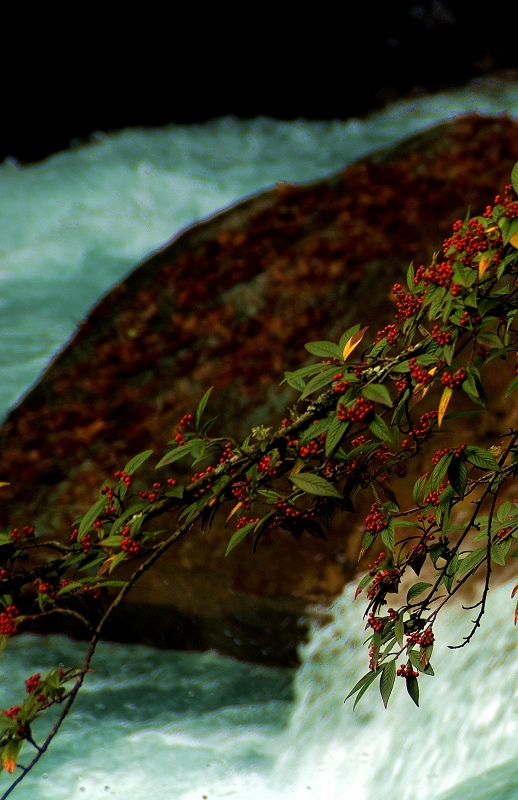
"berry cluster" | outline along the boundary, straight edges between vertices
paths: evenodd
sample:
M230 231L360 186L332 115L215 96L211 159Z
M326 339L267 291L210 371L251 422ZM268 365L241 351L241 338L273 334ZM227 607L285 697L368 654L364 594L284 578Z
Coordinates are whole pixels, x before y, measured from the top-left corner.
M433 424L437 420L438 414L438 410L432 410L427 412L426 412L420 416L420 423L421 427L410 431L408 435L414 439L425 435L429 431Z
M13 527L9 535L10 540L15 543L19 543L23 540L30 540L34 538L35 534L35 530L32 526L24 525L21 530L17 527Z
M12 707L11 708L2 710L2 715L12 719L17 719L20 711L21 711L21 707L17 705L16 705Z
M4 611L0 612L0 635L11 637L16 633L16 628L15 619L18 615L18 609L13 605L8 605Z
M30 694L34 693L39 687L41 677L40 673L37 673L25 680L26 693Z
M397 676L405 678L409 678L413 677L417 678L419 675L418 671L414 670L410 662L408 662L400 666L397 670Z
M447 256L454 257L459 253L461 263L465 266L472 266L473 257L479 253L488 250L490 245L484 224L473 217L466 225L460 220L456 221L453 226L453 236L445 238L443 247ZM502 243L501 237L498 230L497 237L498 241L493 241L492 246Z
M256 523L260 521L260 517L254 518L248 518L244 515L238 519L238 520L236 524L236 530L238 530L242 528L246 525L250 523Z
M435 642L433 631L431 626L423 631L416 631L412 633L407 635L407 645L418 645L422 647L426 647L431 645Z
M222 464L229 460L234 456L234 452L232 448L232 443L227 441L219 459L219 463Z
M299 452L299 456L304 459L310 456L316 455L320 451L323 446L325 442L326 436L326 432L322 432L318 438L312 439L308 444L300 446Z
M356 398L354 405L348 408L346 408L343 403L338 403L337 415L340 421L363 422L367 417L371 416L374 410L374 402L361 396L361 397Z
M366 530L373 534L378 534L387 527L387 521L381 512L381 508L378 503L374 503L371 507L370 515L369 513L365 520L365 524Z
M236 482L232 485L231 490L232 495L240 502L244 510L249 510L251 506L251 490L252 478L248 476L245 481Z
M381 570L377 572L367 594L369 599L373 599L380 591L384 593L388 591L396 591L401 579L401 572L398 567L391 569Z
M131 529L129 525L124 526L121 532L122 538L121 544L120 546L122 551L132 555L139 555L142 551L142 546L138 541L131 537Z
M139 491L138 494L142 499L146 499L152 503L156 502L159 497L159 491L161 487L161 482L153 482L153 491L149 492Z
M396 302L397 310L395 316L395 321L401 324L418 313L421 308L424 298L424 293L415 296L405 291L401 285L402 284L395 284L392 289L392 293L396 296Z
M384 618L375 617L373 610L369 614L367 622L367 626L369 626L376 632L382 632L384 625Z
M409 365L411 376L414 381L415 385L426 386L429 384L433 377L425 368L418 365L416 359L417 358L411 358L408 363ZM406 378L405 380L405 389L406 387Z
M374 341L374 345L378 343L385 338L386 338L388 344L392 347L396 346L401 333L397 326L393 324L389 324L381 330L379 330Z
M441 379L441 383L446 387L455 390L462 388L462 383L466 380L467 376L466 370L464 368L460 368L453 374L446 371L442 374Z
M420 266L416 271L414 279L414 284L417 286L420 281L423 281L426 286L433 284L443 287L448 287L451 282L453 274L453 268L446 260L438 264L433 263L426 268L424 266Z
M445 330L440 328L440 325L437 324L432 327L431 334L432 336L437 342L441 347L452 343L452 335L450 330Z
M122 470L118 470L114 473L114 477L119 479L123 481L127 487L129 489L132 484L132 476Z
M446 483L442 483L436 491L431 491L426 497L424 502L428 505L439 506L440 502L440 497L445 488L449 485L449 481L444 482Z
M264 454L260 459L257 464L257 468L258 472L262 474L266 474L270 470L271 464L271 456L268 454Z

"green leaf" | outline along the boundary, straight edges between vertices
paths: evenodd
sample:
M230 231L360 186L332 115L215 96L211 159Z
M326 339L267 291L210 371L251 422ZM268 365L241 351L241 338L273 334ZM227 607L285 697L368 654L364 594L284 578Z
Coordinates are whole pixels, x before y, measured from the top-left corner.
M504 394L504 397L507 397L518 389L518 374L511 382L507 388Z
M518 162L516 162L513 167L511 174L511 180L513 188L516 194L518 194Z
M333 382L333 376L336 372L336 366L328 366L322 368L322 372L314 376L306 385L304 390L301 395L300 400L304 399L309 395L319 390Z
M393 689L396 675L396 662L395 659L386 663L383 667L380 683L380 692L385 708L387 707L389 699Z
M319 373L322 369L322 365L319 361L319 363L308 365L295 371L286 371L284 374L284 379L281 383L287 382L291 385L294 385L289 381L298 381L303 378ZM302 384L301 389L305 387L305 382L301 381Z
M415 481L413 489L413 499L415 503L418 503L429 477L428 472Z
M512 509L512 504L508 501L504 501L499 507L497 511L496 517L499 522L505 524L507 521L510 513Z
M350 421L342 421L334 414L328 429L325 444L325 453L326 457L332 454L339 445L344 435L350 426Z
M256 527L257 522L249 522L235 532L231 538L228 544L225 553L225 557L246 537L248 533Z
M210 387L204 394L198 404L195 415L195 427L197 431L200 426L201 419L209 398L213 387Z
M342 352L337 344L329 341L318 341L316 342L311 342L304 345L305 349L312 354L324 358L335 358L341 360Z
M387 441L391 444L394 444L394 439L392 434L390 430L384 421L380 416L376 414L373 419L369 422L368 426L370 431L378 438L383 441Z
M498 220L498 224L501 230L504 244L507 244L515 235L518 231L518 219L511 219L504 216Z
M369 687L379 675L379 670L372 670L363 676L354 686L347 696L344 701L345 702L351 697L358 692L358 695L353 706L353 711L360 699Z
M487 548L483 547L470 552L466 557L461 560L456 573L456 577L459 578L481 563L485 557L487 552Z
M394 521L391 517L388 522L388 526L381 531L381 538L383 543L391 553L394 549Z
M468 471L466 465L462 459L458 458L453 458L450 463L447 472L450 483L454 490L462 500L464 496L467 483L468 475Z
M398 616L397 620L395 621L394 632L397 641L399 646L402 647L404 642L404 615L402 611Z
M386 387L382 384L368 384L362 390L362 394L365 398L375 402L378 402L389 407L392 407L392 401Z
M430 485L432 491L436 491L441 484L448 470L448 468L453 458L453 453L450 452L441 457L441 458L435 466L432 473Z
M287 383L291 388L295 389L301 393L304 389L306 384L303 378L299 376L297 376L295 372L284 372L284 379L281 383Z
M332 497L343 499L341 494L330 482L320 476L310 473L299 473L297 474L288 476L290 480L297 488L302 490L308 494L319 496Z
M411 262L407 271L406 279L407 281L407 286L410 292L413 292L415 289L414 281L415 273L414 266L413 262Z
M462 384L462 389L472 401L484 407L487 405L485 396L480 376L479 370L472 365L467 365L466 370L467 374L467 378Z
M77 537L80 542L83 536L90 528L94 521L104 509L106 505L106 498L103 497L91 506L91 507L84 515L79 526L78 537Z
M500 469L499 465L494 456L489 451L482 448L472 446L468 446L465 452L467 460L474 466L484 470L499 471Z
M411 676L406 679L406 688L409 695L415 704L419 707L419 687L418 680L415 676Z
M319 436L323 432L327 432L336 416L335 411L333 413L324 418L319 420L316 422L309 425L309 426L300 437L299 440L300 445L306 444Z
M142 452L131 459L125 466L123 471L130 475L131 475L153 454L153 450L148 450L143 452Z
M506 550L508 551L509 547L505 548L500 544L495 544L490 546L490 555L491 561L495 562L501 566L505 566L506 560L505 558L507 554Z
M205 448L205 442L198 438L192 438L183 445L177 447L167 452L156 466L156 469L179 460L188 455L192 455L195 457L199 457L200 449L200 442Z
M406 603L407 602L408 605L411 601L413 599L424 591L432 585L429 583L423 582L419 582L415 584L408 590Z

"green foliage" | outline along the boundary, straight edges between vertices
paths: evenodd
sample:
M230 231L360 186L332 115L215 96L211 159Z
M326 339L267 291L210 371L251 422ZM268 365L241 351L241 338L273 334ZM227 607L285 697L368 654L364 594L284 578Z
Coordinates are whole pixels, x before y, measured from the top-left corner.
M83 664L29 679L31 688L21 705L6 709L0 719L0 751L5 771L20 769L22 778L41 757L58 730L86 676L95 647L111 614L143 573L198 522L208 527L218 515L234 526L225 554L232 558L235 548L252 534L254 548L282 527L298 541L304 534L323 539L335 519L353 508L351 497L361 491L372 495L359 556L377 548L367 573L360 578L356 595L364 597L369 667L349 693L356 704L376 681L385 707L402 677L411 700L419 705L419 680L433 674L434 623L442 609L475 574L484 574L476 618L462 645L471 641L483 614L493 572L518 554L518 503L505 498L505 490L518 473L518 430L501 431L489 449L468 442L453 446L456 422L474 410L447 412L454 397L486 408L485 369L493 360L515 360L518 349L518 199L518 164L512 172L513 186L482 215L458 221L429 266L409 267L405 286L393 286L397 307L394 319L369 342L368 329L358 324L348 329L337 342L319 341L304 346L319 362L285 373L285 382L299 393L299 401L282 423L255 430L241 443L208 434L214 419L202 423L212 389L206 390L193 414L184 415L174 440L156 464L158 478L147 491L134 492L133 475L153 454L151 449L137 455L100 488L97 498L79 520L67 541L40 541L31 527L0 532L2 556L0 647L22 627L25 619L52 612L71 615L82 622L92 638ZM399 507L397 487L413 459L428 459L427 471L413 482L411 506ZM31 723L58 703L62 711L41 745L32 740ZM183 482L173 474L178 461L191 474ZM502 395L508 396L518 389L518 380L514 375ZM34 755L26 765L17 767L28 744ZM25 564L36 547L39 565L29 570ZM166 514L167 524L161 531L149 523ZM434 436L441 445L430 458L427 447ZM17 610L27 597L33 597L30 610Z

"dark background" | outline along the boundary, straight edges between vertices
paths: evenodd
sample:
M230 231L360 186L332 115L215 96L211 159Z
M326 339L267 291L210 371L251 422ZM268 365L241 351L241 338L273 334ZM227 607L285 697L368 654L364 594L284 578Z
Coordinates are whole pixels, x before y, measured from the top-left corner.
M121 18L108 24L96 7L76 10L74 19L20 18L3 32L11 48L4 57L0 136L0 162L8 155L23 163L39 160L54 152L81 143L97 131L109 132L132 126L162 126L168 123L196 123L220 116L326 119L343 119L367 114L398 98L454 88L480 76L514 70L518 65L517 2L475 6L471 2L344 3L332 9L316 5L306 17L300 5L283 4L278 10L279 18L256 6L244 5L238 14L198 6L183 12L169 11L167 19L153 13L128 19L128 10L120 10Z

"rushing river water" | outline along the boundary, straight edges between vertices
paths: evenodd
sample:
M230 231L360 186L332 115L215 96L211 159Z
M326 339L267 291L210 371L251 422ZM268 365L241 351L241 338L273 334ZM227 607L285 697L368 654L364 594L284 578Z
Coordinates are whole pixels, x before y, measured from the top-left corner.
M403 691L396 692L387 712L373 690L354 712L342 700L365 668L361 615L347 591L336 605L332 622L313 631L297 672L241 664L214 654L173 653L136 646L102 645L76 709L40 765L13 794L21 800L64 800L110 798L166 800L201 800L205 798L350 800L439 800L518 799L517 697L518 663L509 588L494 594L483 628L471 646L453 654L444 645L459 643L469 621L450 614L443 620L444 644L434 661L437 678L422 678L422 708L416 709ZM0 336L0 417L29 388L93 303L139 261L182 228L243 197L280 181L310 181L334 172L360 156L442 120L469 111L518 114L518 86L484 85L395 105L362 121L323 122L223 119L198 126L172 126L157 130L127 130L23 168L8 160L0 168ZM21 637L13 640L1 662L0 707L14 702L26 676L57 663L77 663L79 645L62 638Z

